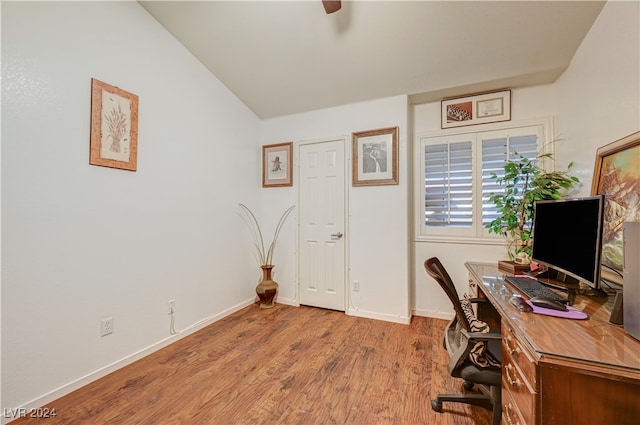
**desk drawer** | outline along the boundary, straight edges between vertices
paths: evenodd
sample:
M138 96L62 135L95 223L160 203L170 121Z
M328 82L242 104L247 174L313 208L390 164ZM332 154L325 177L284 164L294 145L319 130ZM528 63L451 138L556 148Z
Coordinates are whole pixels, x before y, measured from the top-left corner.
M535 362L516 337L512 329L507 325L503 324L501 332L502 336L502 345L503 359L507 359L521 370L521 373L534 391L538 391L538 387Z
M530 423L525 422L525 421L515 402L508 391L503 391L502 398L502 419L501 421L502 425L530 425Z
M515 409L519 414L527 425L535 423L536 392L530 386L523 375L521 371L512 361L512 359L507 356L503 357L502 368L502 392L503 398L512 399Z

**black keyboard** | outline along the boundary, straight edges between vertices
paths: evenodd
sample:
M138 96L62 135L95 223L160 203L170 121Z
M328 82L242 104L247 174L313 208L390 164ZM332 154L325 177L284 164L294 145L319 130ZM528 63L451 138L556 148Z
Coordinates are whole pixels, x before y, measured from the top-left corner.
M505 280L514 286L530 298L542 297L563 303L569 303L568 299L560 295L544 285L543 283L533 278L521 276L505 276Z

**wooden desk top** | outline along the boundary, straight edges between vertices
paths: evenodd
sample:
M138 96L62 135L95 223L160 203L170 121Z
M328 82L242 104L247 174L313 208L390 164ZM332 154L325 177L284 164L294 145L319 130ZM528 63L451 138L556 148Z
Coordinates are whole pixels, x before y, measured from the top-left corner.
M578 362L584 366L605 372L614 368L616 374L637 380L640 376L640 342L625 332L622 326L613 325L609 321L613 297L606 298L595 298L580 295L576 296L573 307L588 314L589 318L585 320L574 320L521 312L511 305L509 300L517 291L502 278L507 274L497 268L497 264L467 262L465 265L479 285L479 289L485 294L505 322L526 339L530 349L540 357L535 360L561 364L567 361L573 363Z

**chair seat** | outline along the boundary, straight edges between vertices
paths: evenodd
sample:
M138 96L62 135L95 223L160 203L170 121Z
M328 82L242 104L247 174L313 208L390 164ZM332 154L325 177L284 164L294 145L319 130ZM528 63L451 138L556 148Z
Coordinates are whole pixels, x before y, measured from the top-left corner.
M467 381L490 386L501 386L501 367L495 367L481 368L469 361L466 361L456 375ZM501 362L502 358L501 345L501 341L488 341L487 348L495 358Z
M459 372L460 377L466 381L489 386L501 386L501 368L487 368L481 369L470 362L468 366L463 366Z

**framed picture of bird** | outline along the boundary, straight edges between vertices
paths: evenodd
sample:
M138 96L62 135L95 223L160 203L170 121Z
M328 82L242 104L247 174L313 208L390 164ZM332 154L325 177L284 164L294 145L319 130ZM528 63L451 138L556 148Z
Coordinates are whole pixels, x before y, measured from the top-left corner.
M262 188L273 187L293 186L292 172L293 170L293 142L286 142L262 146Z

